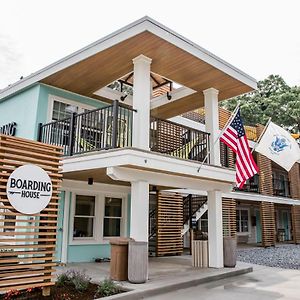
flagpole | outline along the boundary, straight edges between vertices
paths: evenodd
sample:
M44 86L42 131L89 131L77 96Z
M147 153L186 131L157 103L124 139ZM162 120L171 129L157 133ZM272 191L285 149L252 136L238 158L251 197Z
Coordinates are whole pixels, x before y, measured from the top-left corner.
M231 116L228 120L223 128L220 132L217 138L214 142L212 146L214 146L219 140L222 135L226 129L227 127L235 116L237 112L240 105L241 104L238 104L231 115ZM209 155L210 154L212 149L210 149L207 153L205 157L201 163L201 164L198 169L197 172L199 173L204 163L207 159Z
M261 139L266 131L268 126L269 126L270 123L272 118L270 116L269 118L264 128L264 129L260 135L253 148L252 149L251 153L253 153L255 150Z

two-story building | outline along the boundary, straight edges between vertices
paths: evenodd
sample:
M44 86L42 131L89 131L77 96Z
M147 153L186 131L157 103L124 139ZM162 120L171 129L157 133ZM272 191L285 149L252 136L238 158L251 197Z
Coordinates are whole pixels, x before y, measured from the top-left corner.
M109 238L125 235L139 241L147 242L155 235L158 254L182 253L182 235L187 232L185 222L198 212L198 221L206 211L209 243L209 265L216 268L223 267L223 242L222 199L224 212L231 227L235 227L235 218L228 219L226 212L235 212L234 199L238 200L239 216L238 231L249 230L253 208L248 208L248 226L244 221L243 201L249 199L233 197L232 186L236 175L232 164L221 164L220 154L224 152L217 141L219 132L218 102L256 89L256 80L223 60L149 17L145 17L24 78L0 91L0 126L13 125L17 136L61 146L64 152L62 171L64 179L61 193L57 251L57 259L63 263L91 261L110 255ZM202 107L205 112L205 128L198 122L193 122L180 115ZM188 212L184 213L187 207L185 203L190 203ZM188 191L196 191L187 198ZM192 201L199 203L192 208ZM235 191L233 195L245 195ZM229 206L224 211L226 200Z

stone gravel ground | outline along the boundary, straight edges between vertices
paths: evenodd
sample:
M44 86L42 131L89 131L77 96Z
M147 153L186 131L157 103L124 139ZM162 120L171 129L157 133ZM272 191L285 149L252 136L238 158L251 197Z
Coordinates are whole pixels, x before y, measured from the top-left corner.
M275 247L263 248L258 247L246 248L239 248L237 251L237 260L239 261L261 265L273 267L277 267L287 269L300 269L300 245L290 244L286 244L284 245L279 245Z

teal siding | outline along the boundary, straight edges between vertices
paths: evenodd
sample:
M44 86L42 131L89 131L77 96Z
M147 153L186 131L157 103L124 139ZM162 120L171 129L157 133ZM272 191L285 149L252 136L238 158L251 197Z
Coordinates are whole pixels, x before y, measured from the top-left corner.
M12 122L16 122L17 124L16 136L25 138L30 139L35 139L37 126L36 123L36 118L38 106L39 85L36 85L6 99L0 103L0 126Z
M110 245L106 244L97 244L95 245L70 245L68 248L68 263L75 262L92 262L97 258L106 258L110 257Z

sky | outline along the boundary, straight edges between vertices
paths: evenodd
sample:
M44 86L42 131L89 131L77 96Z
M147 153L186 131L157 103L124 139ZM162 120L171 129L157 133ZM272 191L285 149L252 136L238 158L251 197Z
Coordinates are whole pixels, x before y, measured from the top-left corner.
M123 1L85 0L0 0L1 7L0 30L0 89L36 71L146 15L147 15L213 53L258 80L262 80L271 74L280 74L289 85L300 85L300 0L294 0L198 0L174 1L164 0L139 1L131 0Z

